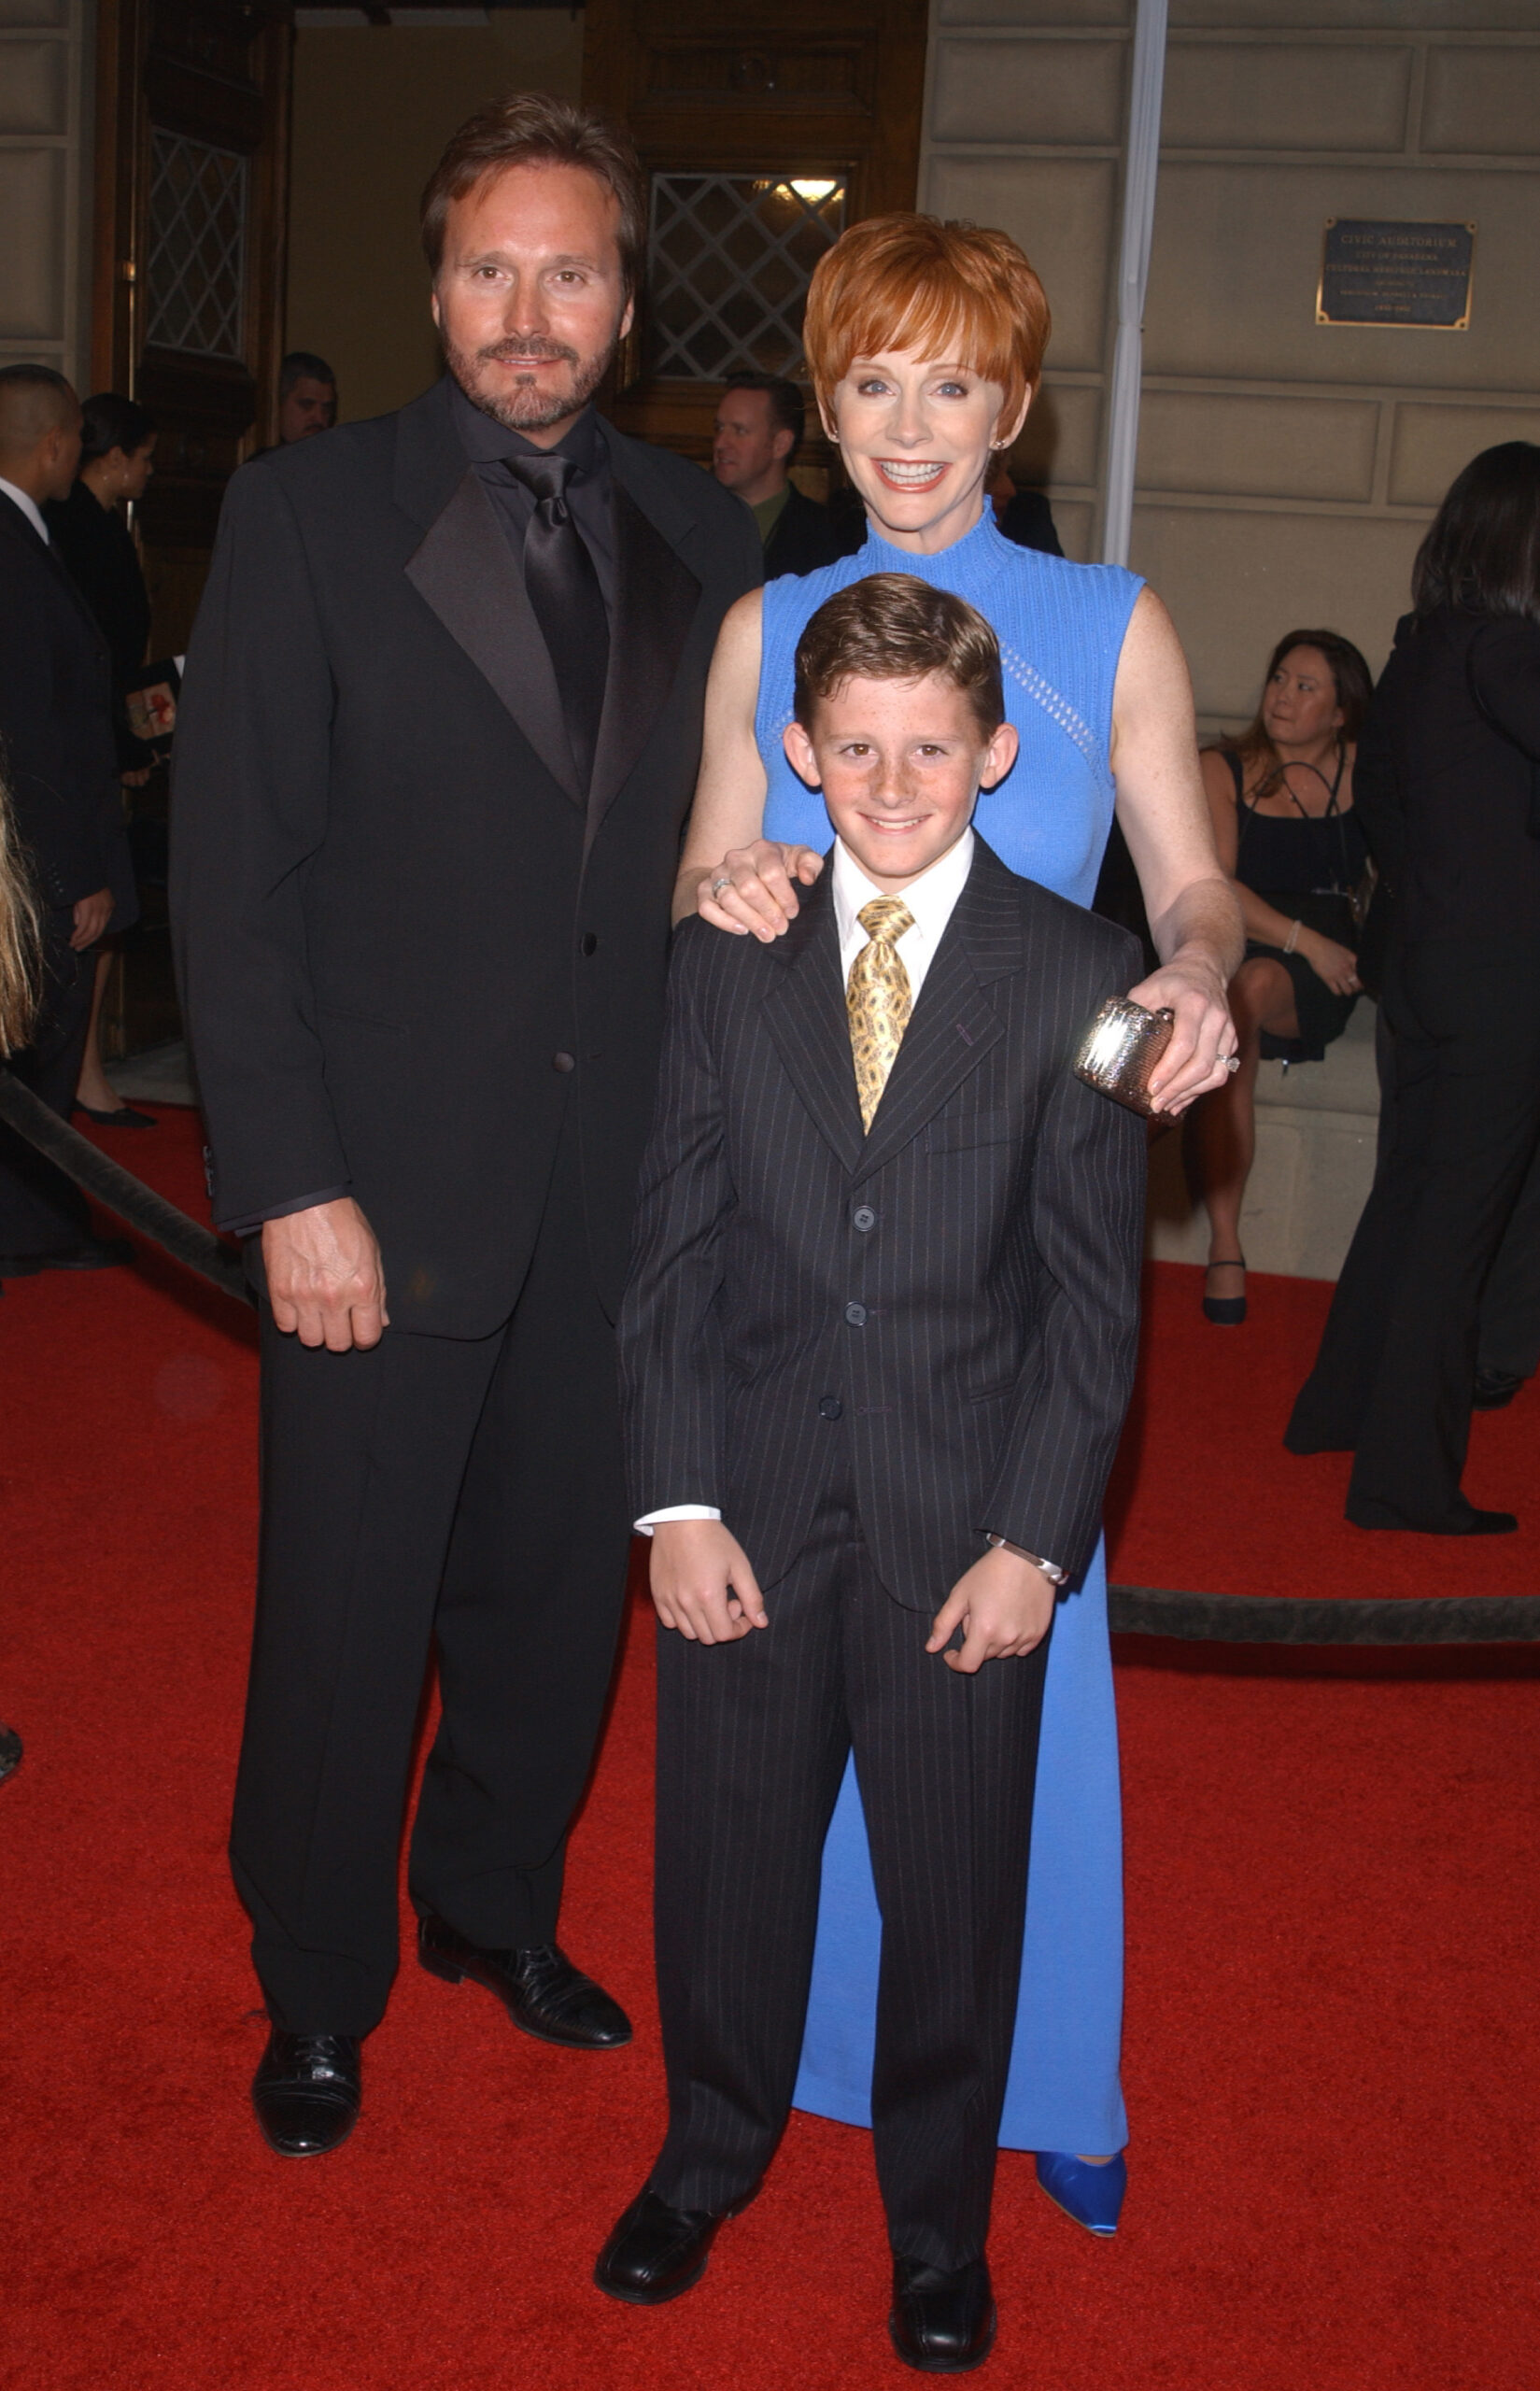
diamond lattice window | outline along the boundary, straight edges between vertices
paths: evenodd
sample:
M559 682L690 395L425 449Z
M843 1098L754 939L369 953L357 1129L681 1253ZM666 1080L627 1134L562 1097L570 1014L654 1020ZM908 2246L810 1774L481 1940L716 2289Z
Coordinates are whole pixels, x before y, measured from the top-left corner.
M147 250L147 341L153 345L197 355L236 359L241 356L248 163L244 156L155 128Z
M720 174L657 174L652 181L646 372L662 378L716 380L739 369L796 376L803 372L801 324L808 286L816 262L844 229L846 185L840 179L787 179Z

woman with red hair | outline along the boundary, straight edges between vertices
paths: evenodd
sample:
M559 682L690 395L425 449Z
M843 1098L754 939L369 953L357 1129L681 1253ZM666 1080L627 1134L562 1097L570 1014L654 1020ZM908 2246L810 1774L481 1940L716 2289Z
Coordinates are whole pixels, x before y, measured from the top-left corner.
M991 622L1001 643L1008 714L1021 740L1015 769L980 798L974 825L1009 867L1086 906L1091 902L1115 808L1138 873L1161 967L1133 995L1177 1016L1153 1091L1170 1112L1226 1081L1235 1042L1224 990L1242 946L1236 902L1219 864L1202 787L1187 668L1166 610L1132 573L1021 549L999 535L984 490L997 455L1017 437L1038 382L1051 318L1041 285L1022 250L1004 233L905 213L857 223L819 263L809 296L803 342L825 427L866 507L869 535L860 552L802 578L784 577L740 601L724 621L708 691L704 758L675 901L729 933L774 938L820 871L829 832L820 796L792 773L781 740L793 710L793 654L807 619L836 590L872 573L907 573L965 597ZM1122 1998L1121 1826L1104 1558L1058 1604L1043 1708L1019 2025L1000 2139L1035 2152L1043 2186L1091 2230L1112 2231L1123 2194L1125 2119L1118 2079ZM852 2122L867 2123L881 1933L857 1790L848 1770L826 1847L822 1912L797 2104Z

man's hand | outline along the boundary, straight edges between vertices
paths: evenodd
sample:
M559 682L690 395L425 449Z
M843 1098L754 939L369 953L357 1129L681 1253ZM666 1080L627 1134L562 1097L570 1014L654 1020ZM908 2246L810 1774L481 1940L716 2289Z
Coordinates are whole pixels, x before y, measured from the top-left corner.
M796 884L811 885L823 871L823 858L814 849L759 839L744 849L729 850L720 864L700 875L695 891L699 915L715 927L742 935L750 930L766 942L784 933L799 910Z
M1130 991L1133 1000L1154 1012L1169 1005L1175 1015L1172 1036L1151 1077L1149 1090L1160 1113L1171 1117L1180 1114L1199 1096L1224 1085L1230 1075L1223 1058L1236 1051L1237 1040L1227 1004L1225 983L1212 955L1202 947L1181 949L1151 976Z
M74 951L82 951L95 944L106 930L114 907L114 899L110 888L105 887L75 902L72 910L73 927L69 943Z
M354 1200L346 1196L262 1224L262 1256L275 1323L283 1333L296 1333L303 1345L337 1351L375 1347L389 1320L379 1248L368 1222Z
M1055 1597L1054 1583L1023 1555L996 1546L965 1573L938 1614L925 1648L929 1653L941 1653L948 1666L957 1673L975 1674L987 1659L1027 1656L1042 1641L1052 1622ZM966 1637L960 1651L943 1649L960 1624Z
M755 1575L739 1543L719 1521L684 1520L658 1522L653 1532L650 1574L651 1593L661 1623L692 1640L710 1645L737 1640L753 1629L770 1624Z

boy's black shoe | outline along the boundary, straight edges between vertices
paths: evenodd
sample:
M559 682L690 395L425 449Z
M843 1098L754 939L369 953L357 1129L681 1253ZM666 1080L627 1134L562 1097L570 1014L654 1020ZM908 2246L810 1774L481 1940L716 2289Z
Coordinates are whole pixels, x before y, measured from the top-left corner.
M292 2033L274 2027L253 2083L252 2099L259 2124L271 2148L280 2156L303 2157L327 2154L345 2141L357 2122L360 2102L360 2040L354 2036Z
M894 2302L888 2328L895 2351L905 2363L919 2370L944 2373L968 2371L982 2364L992 2350L996 2335L996 2316L987 2263L982 2257L954 2270L943 2270L896 2255L894 2262Z
M594 2283L607 2296L635 2304L661 2304L686 2292L699 2281L705 2271L711 2245L720 2225L747 2206L754 2194L723 2213L678 2210L646 2186L621 2217L603 2248L594 2270Z

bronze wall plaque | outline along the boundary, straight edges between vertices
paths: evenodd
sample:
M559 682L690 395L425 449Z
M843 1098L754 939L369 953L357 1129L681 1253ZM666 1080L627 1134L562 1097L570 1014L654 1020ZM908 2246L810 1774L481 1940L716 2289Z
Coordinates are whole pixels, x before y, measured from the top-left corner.
M1327 219L1316 311L1317 324L1460 330L1468 329L1475 224L1468 222L1419 222Z

